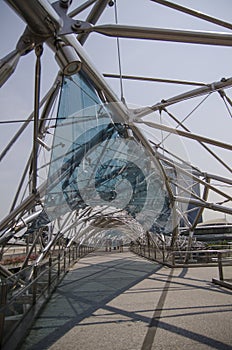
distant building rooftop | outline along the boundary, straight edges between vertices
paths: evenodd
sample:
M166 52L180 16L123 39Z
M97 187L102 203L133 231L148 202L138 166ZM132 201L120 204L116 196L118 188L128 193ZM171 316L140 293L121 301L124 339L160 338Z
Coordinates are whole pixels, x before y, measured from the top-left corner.
M232 221L230 221L226 218L215 218L217 219L208 220L198 224L197 227L198 228L206 226L216 226L221 225L219 226L224 225L232 225Z
M198 240L203 241L210 241L214 242L219 241L231 241L232 237L232 222L230 221L226 218L215 218L217 219L208 220L198 224L194 231L194 235Z

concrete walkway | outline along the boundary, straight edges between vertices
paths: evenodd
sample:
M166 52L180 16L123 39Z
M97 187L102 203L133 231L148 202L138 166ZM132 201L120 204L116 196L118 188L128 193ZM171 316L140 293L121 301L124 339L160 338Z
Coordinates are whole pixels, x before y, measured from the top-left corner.
M93 253L80 260L66 276L37 320L20 350L113 350L173 350L177 349L204 350L209 349L232 350L232 292L211 283L212 278L218 278L217 268L212 267L202 268L177 269L173 270L148 261L127 252L113 252L99 252Z

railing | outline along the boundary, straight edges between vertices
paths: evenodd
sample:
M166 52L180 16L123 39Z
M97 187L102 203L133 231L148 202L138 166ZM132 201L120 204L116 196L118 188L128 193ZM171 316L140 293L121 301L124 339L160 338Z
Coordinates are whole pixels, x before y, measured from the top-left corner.
M218 265L219 275L219 279L213 279L213 282L217 284L221 285L227 288L232 289L232 254L229 255L227 251L219 251L218 254Z
M219 260L218 255L219 253L224 254L223 257L232 259L232 249L224 250L215 250L210 249L200 250L194 250L188 251L184 250L174 251L169 249L165 247L158 247L151 245L150 246L143 244L134 244L130 246L130 250L139 255L151 260L157 261L157 262L168 265L171 267L191 266L192 265L196 266L199 265L217 265Z
M46 303L50 296L69 268L73 263L93 250L91 247L72 245L68 250L64 251L54 258L55 257L50 256L45 263L41 263L32 267L28 267L13 275L1 280L0 313L0 331L1 349L15 349L18 344L24 337L42 306Z
M149 246L144 244L134 244L129 247L131 251L150 260L156 261L159 263L164 264L170 267L175 267L208 266L218 266L218 271L219 279L213 279L212 281L225 287L232 289L232 249L203 250L185 251L173 251L160 247L159 248L152 245Z

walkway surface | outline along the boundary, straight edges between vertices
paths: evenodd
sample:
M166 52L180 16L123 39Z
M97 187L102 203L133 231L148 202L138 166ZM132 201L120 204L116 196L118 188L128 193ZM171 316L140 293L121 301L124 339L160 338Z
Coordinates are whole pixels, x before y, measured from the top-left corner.
M202 268L186 268L170 269L148 261L126 251L122 253L113 252L95 252L80 260L65 277L36 322L20 350L41 350L45 349L56 350L144 350L152 349L161 350L204 350L209 349L232 350L232 292L211 283L212 279L218 277L217 268L212 267Z

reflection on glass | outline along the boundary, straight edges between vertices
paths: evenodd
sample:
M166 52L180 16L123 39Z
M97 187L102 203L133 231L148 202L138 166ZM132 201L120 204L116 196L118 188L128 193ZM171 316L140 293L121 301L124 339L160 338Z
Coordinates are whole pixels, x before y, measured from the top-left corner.
M81 71L78 75L65 78L63 83L54 138L45 202L45 209L50 220L73 210L79 210L87 207L96 208L103 208L102 215L104 216L108 208L108 213L113 213L120 210L126 213L131 220L137 220L144 230L149 230L155 232L169 233L171 229L171 212L169 199L161 176L155 162L141 144L128 134L129 126L119 122L113 105L103 103L93 85Z

